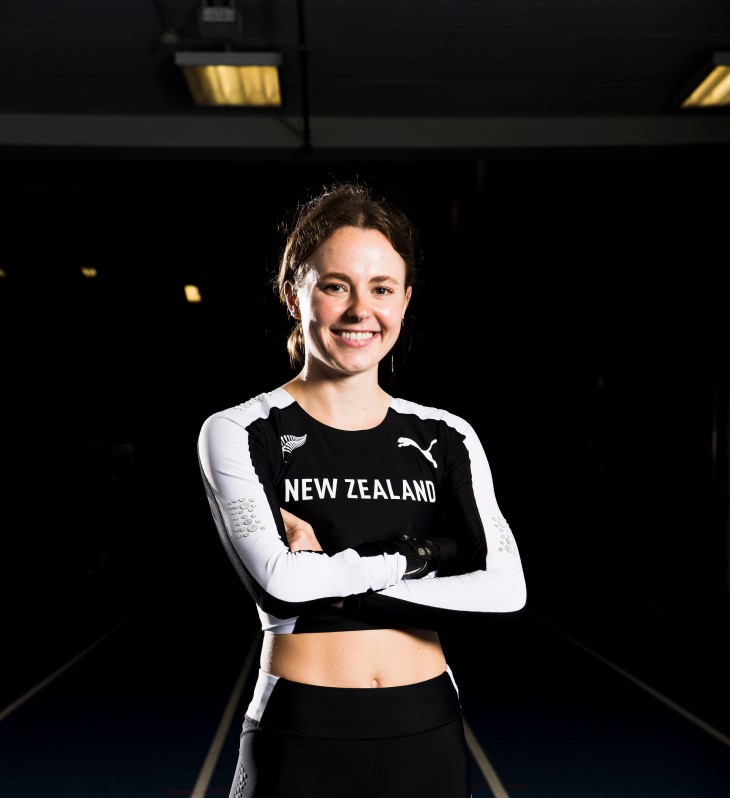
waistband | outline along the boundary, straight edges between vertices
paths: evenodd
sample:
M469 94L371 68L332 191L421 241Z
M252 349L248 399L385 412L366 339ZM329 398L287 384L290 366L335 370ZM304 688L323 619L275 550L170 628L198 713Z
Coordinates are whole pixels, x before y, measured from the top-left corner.
M379 688L346 688L318 686L291 681L260 671L254 697L246 714L250 718L259 722L262 729L266 729L311 737L331 737L343 739L374 739L401 736L420 732L443 725L461 717L461 707L456 686L450 671L425 681L403 686Z

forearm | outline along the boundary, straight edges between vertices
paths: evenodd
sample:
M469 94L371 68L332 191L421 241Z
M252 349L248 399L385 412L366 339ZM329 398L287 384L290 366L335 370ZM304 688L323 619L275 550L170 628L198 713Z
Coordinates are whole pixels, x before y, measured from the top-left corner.
M518 573L478 571L464 574L416 580L403 581L382 591L371 591L344 599L343 612L350 617L366 622L404 627L414 627L439 631L451 628L455 624L460 624L482 619L489 614L515 612L523 609L527 599L524 579L519 568Z
M267 474L268 463L265 452L259 453L245 430L235 422L235 417L222 412L206 422L201 432L199 444L200 469L212 516L225 550L242 579L261 602L264 597L290 605L382 589L394 584L402 578L407 566L405 557L397 553L380 552L362 555L351 549L329 554L313 551L291 551L286 542L286 530L275 494Z

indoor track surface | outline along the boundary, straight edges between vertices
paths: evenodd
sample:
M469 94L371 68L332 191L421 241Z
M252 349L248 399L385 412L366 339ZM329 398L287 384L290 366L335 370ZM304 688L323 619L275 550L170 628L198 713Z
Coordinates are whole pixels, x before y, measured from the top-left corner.
M529 604L522 613L490 618L473 640L444 637L444 645L463 700L467 738L472 756L472 798L727 798L730 782L730 727L728 723L727 658L719 632L727 629L727 608L718 608L699 618L648 606L581 607L570 612L562 602ZM250 601L238 584L224 578L217 584L188 585L185 591L159 591L129 605L98 592L59 599L33 612L16 613L27 597L18 596L16 607L7 606L0 720L0 794L5 798L165 798L169 796L227 796L236 763L239 730L256 675L260 634ZM423 767L448 767L448 762L428 762Z

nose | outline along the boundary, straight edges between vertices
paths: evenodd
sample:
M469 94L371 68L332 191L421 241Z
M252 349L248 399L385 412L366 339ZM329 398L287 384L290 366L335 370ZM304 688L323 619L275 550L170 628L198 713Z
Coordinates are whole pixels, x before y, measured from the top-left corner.
M358 321L362 321L370 318L371 312L365 296L360 292L353 291L351 295L351 302L347 311L348 316Z

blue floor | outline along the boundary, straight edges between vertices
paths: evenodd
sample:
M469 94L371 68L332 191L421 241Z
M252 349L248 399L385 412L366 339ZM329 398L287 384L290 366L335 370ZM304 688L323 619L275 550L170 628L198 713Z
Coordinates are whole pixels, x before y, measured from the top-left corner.
M466 722L474 736L473 798L727 798L730 781L730 729L723 649L718 632L727 631L725 612L703 625L682 617L656 617L656 608L633 609L584 607L571 613L558 602L491 620L465 644L463 637L444 635L444 646L461 693ZM0 726L0 795L12 798L157 798L194 795L227 796L236 760L239 728L255 677L256 662L242 688L230 725L201 788L201 772L244 663L258 636L258 618L245 594L228 584L188 585L184 591L159 591L139 601L80 594L34 610L7 612Z

